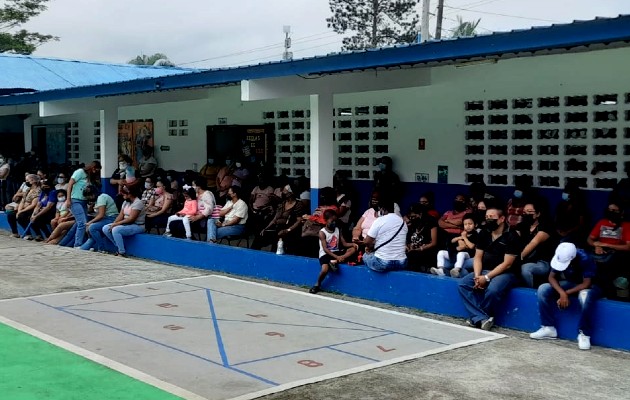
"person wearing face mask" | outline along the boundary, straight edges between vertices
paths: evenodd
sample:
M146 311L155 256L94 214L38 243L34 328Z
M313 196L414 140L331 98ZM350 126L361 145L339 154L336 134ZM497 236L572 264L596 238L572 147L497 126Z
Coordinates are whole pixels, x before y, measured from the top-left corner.
M68 183L67 175L62 172L58 174L58 175L55 182L55 190L58 190L56 191L62 190L67 191Z
M408 270L419 272L429 272L436 259L438 240L438 229L436 219L430 215L427 206L419 203L411 206L410 211L407 217L408 231L406 241L406 247L408 262Z
M592 247L591 255L598 265L598 269L601 273L601 282L607 297L613 299L618 297L613 282L618 278L623 277L627 278L630 277L628 265L630 258L630 222L624 222L624 214L619 201L610 200L604 214L604 218L598 221L590 233L587 240L588 245Z
M43 242L50 244L58 244L63 239L66 234L74 225L74 218L70 212L66 205L67 193L64 189L57 190L56 213L50 224L53 230L49 237Z
M522 261L521 274L526 286L532 288L537 287L536 277L540 282L549 275L550 268L549 261L557 244L553 234L553 226L546 213L544 205L540 202L528 202L524 207L521 224L517 225L517 230L521 237L522 242L525 246L521 252L520 257Z
M155 195L155 190L154 179L150 177L146 177L144 180L144 190L140 199L144 202L145 206L149 206L147 205L154 199Z
M274 195L274 189L268 184L268 180L266 176L261 173L258 177L258 184L252 191L250 195L249 202L250 209L252 213L252 226L254 231L257 232L267 225L275 213L273 205Z
M497 309L511 288L518 283L517 268L522 248L519 235L507 226L503 210L496 208L489 208L486 212L486 229L479 234L473 265L474 272L463 277L458 284L458 291L465 307L470 315L467 324L485 330L490 330L494 323L494 316Z
M378 168L374 175L374 189L392 198L395 203L399 202L401 197L402 191L400 180L397 174L393 170L393 162L391 158L387 156L383 156L379 161Z
M161 181L157 181L155 191L155 195L147 206L147 213L145 223L146 230L149 232L154 228L158 228L158 234L160 229L165 228L172 209L174 204L174 197L170 185L166 184L166 185Z
M113 198L105 193L100 193L96 186L90 184L84 191L84 195L89 203L94 203L94 210L96 214L86 225L86 231L88 234L88 239L81 247L82 250L88 250L93 249L102 252L113 252L115 249L112 244L103 233L102 229L104 226L114 222L119 213L118 209Z
M561 200L556 207L554 224L556 233L562 242L568 242L573 243L579 248L585 248L586 244L586 239L589 233L589 215L585 197L583 192L577 184L569 182L564 189L561 195Z
M234 180L233 174L236 168L235 164L231 158L227 158L224 165L217 174L216 183L217 188L218 192L218 199L217 199L220 204L225 204L227 192L232 185Z
M17 208L14 213L10 213L6 216L11 229L13 237L18 238L20 237L17 226L18 222L25 230L29 225L31 216L38 203L41 192L40 177L34 174L29 174L26 178L25 184L28 189L28 191L21 200Z
M214 157L209 157L206 164L200 169L199 174L202 178L206 179L207 189L215 193L217 192L217 177L220 169L218 165L216 165Z
M113 223L105 225L102 229L103 234L116 246L117 250L115 255L125 257L126 251L124 244L124 237L143 233L145 229L144 227L146 212L144 204L140 199L140 188L136 186L129 188L123 188L123 193L125 200L118 216Z
M245 231L246 224L248 217L248 209L247 205L241 198L241 192L240 187L232 186L227 191L228 200L220 212L220 217L224 221L218 220L213 224L208 224L209 227L207 237L208 242L216 243L216 241L229 236L241 236Z
M373 191L371 195L369 206L370 206L362 215L355 226L352 231L352 242L363 246L365 245L364 240L370 228L374 222L379 216L379 200L382 194L378 191ZM401 216L400 209L396 203L394 203L394 214Z
M394 202L389 198L385 197L379 199L379 209L381 216L374 221L367 234L364 240L365 244L365 253L363 257L363 261L368 268L376 272L384 272L405 269L407 265L406 244L406 240L408 229L407 225L403 219L394 213Z
M314 294L318 293L321 289L322 283L330 270L334 271L338 271L338 265L344 262L354 255L358 250L358 245L353 243L347 243L340 233L339 229L336 225L337 218L337 213L331 209L324 212L324 217L326 221L326 226L319 231L319 261L321 268L316 284L310 288L309 293Z
M506 206L507 216L506 221L510 227L516 227L521 221L521 217L523 213L523 209L528 199L533 197L531 190L531 184L527 181L520 179L516 185L515 189L512 196L508 201Z
M66 201L66 205L70 207L71 211L75 218L77 227L75 236L74 247L79 247L84 243L85 229L85 225L87 222L87 203L82 191L90 184L90 177L99 174L101 170L101 165L99 161L94 161L83 168L77 169L73 174L69 182L68 189L69 197Z
M472 211L468 207L466 196L462 194L459 194L455 196L453 204L453 210L446 211L438 221L438 225L445 234L447 241L449 241L454 237L460 235L463 229L463 217Z
M115 170L110 179L110 184L117 187L117 194L115 199L117 207L120 208L124 200L122 192L122 188L125 186L130 187L137 185L140 181L136 180L136 172L133 166L131 157L125 154L121 154L118 158L118 168Z
M281 195L282 201L278 207L274 217L256 236L250 248L259 250L263 247L272 245L272 251L274 251L279 238L283 239L285 254L297 254L299 244L301 237L301 231L302 217L307 211L302 202L296 198L296 189L294 185L287 184L282 188Z
M51 188L47 182L42 182L41 193L38 199L38 203L34 210L30 220L31 220L31 230L35 235L35 241L43 241L45 237L49 236L51 232L49 231L48 226L54 217L56 212L57 192L52 188ZM30 239L28 235L24 239Z
M154 156L154 151L153 147L149 146L145 146L142 150L142 156L138 163L138 171L140 178L145 178L153 176L157 168L158 164L157 160Z
M247 187L247 181L249 177L250 173L248 169L245 166L240 159L235 161L235 168L233 172L233 178L232 186Z
M5 205L11 203L11 198L9 189L9 185L10 165L7 161L4 156L0 154L0 211L4 210Z

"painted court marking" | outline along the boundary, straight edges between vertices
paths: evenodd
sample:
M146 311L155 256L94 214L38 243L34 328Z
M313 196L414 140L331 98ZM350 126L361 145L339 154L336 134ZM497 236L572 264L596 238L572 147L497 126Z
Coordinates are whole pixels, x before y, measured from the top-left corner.
M0 301L0 322L185 399L251 399L310 383L373 369L503 337L502 335L361 304L220 276L206 276L6 300Z

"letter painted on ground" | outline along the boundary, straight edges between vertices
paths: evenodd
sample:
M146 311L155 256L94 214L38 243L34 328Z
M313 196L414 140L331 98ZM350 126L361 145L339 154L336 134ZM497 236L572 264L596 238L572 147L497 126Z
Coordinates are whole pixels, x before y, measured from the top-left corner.
M270 336L275 336L284 337L286 336L282 333L278 332L266 332L265 335Z
M263 318L268 316L264 314L263 314L245 314L251 317L258 318Z
M376 347L381 350L383 352L389 352L397 349L393 348L389 349L387 349L382 346L381 347L380 345Z
M93 297L85 295L86 296L82 296L78 298L81 300L90 300L94 299Z
M297 363L310 368L312 368L319 367L324 365L325 364L321 363L311 360L301 360Z
M171 330L175 331L178 330L185 329L184 327L176 325L166 325L162 328Z
M174 304L168 303L163 303L161 304L157 304L157 306L164 308L172 308L177 307L179 306Z

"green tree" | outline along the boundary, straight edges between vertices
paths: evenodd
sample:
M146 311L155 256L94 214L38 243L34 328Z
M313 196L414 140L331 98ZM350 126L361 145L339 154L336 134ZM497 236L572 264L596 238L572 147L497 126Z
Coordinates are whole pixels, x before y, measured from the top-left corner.
M9 52L19 54L30 54L35 51L38 46L52 40L58 40L58 38L51 35L46 35L35 32L30 32L24 29L17 29L22 25L31 19L47 9L46 4L49 0L6 0L0 7L0 53Z
M128 62L129 64L140 65L145 65L168 66L175 66L175 64L171 62L165 54L161 53L156 53L150 56L142 54L137 56L133 59Z
M340 34L352 33L352 36L343 38L343 50L350 50L372 48L388 45L413 42L416 38L419 19L416 8L419 0L328 0L333 15L327 19L328 27Z
M457 26L453 29L451 37L468 37L476 35L476 30L481 20L481 19L474 21L463 21L462 16L457 16Z

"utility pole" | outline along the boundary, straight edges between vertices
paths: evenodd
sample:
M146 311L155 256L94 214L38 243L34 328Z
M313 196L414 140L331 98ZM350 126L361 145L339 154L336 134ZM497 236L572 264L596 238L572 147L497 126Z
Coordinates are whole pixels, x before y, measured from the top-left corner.
M291 47L291 39L290 35L291 31L291 27L289 25L285 25L284 27L283 25L283 31L285 34L284 50L282 59L285 61L291 61L293 58L293 53L289 50Z
M422 8L421 25L421 42L425 42L429 40L430 33L429 32L429 16L430 4L430 0L423 0Z
M444 0L438 0L437 17L435 39L441 39L441 35L442 27L443 16Z

